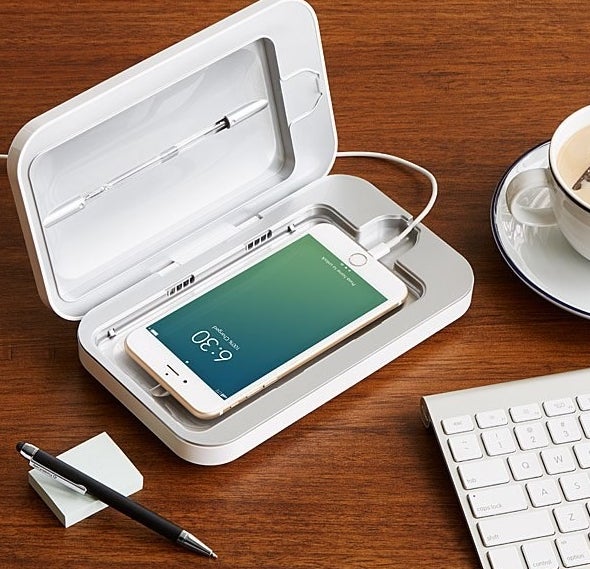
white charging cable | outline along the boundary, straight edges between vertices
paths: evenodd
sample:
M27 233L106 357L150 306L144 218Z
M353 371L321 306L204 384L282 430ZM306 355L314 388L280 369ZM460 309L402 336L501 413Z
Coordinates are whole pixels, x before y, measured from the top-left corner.
M348 151L344 152L337 152L336 157L353 157L382 159L414 170L426 177L431 182L431 196L428 202L421 212L413 219L403 231L387 242L381 243L369 250L372 256L378 259L384 256L394 249L405 237L409 235L416 226L420 224L433 207L438 195L438 184L434 175L426 169L414 163L399 157L392 155L383 153L366 151Z
M0 154L0 159L2 159L7 160L8 156L7 154Z

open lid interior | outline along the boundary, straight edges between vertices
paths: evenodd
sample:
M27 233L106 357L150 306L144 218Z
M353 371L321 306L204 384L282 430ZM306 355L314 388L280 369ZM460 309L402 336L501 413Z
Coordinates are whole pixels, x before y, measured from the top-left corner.
M52 308L64 318L80 319L89 309L156 272L181 264L199 242L210 240L212 245L256 217L261 211L328 172L335 156L336 138L317 21L311 8L300 0L262 1L154 56L29 122L14 139L9 158L12 184L18 186L22 200L20 215L26 217L44 291Z

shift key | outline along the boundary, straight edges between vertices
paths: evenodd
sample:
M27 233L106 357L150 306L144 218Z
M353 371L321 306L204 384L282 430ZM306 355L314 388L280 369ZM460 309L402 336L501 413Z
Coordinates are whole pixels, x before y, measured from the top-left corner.
M508 515L503 515L478 522L478 528L484 545L488 547L539 538L549 536L555 533L551 519L548 512L544 511L534 511Z

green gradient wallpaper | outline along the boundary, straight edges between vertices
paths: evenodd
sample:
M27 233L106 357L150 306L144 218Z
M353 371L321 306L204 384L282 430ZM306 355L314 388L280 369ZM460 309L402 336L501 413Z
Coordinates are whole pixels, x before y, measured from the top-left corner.
M306 235L151 325L148 330L200 377L224 400L291 359L385 301L385 297L372 287L312 236Z

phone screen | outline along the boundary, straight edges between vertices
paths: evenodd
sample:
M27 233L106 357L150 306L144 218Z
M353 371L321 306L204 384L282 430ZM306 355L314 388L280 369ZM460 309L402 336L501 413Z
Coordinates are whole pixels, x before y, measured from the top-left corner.
M223 399L231 396L386 301L385 297L311 235L305 235L149 326L147 330L169 349Z

